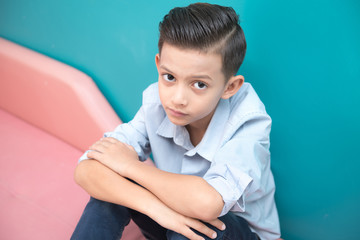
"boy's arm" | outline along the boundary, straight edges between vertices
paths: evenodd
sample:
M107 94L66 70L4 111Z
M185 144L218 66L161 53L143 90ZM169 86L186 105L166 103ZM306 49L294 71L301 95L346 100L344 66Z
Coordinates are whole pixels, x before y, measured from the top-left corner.
M101 200L125 206L143 213L147 215L164 227L179 233L190 239L199 240L203 238L194 233L190 228L195 229L212 238L215 232L199 221L182 215L171 209L162 202L153 194L139 185L135 184L116 173L96 160L85 160L79 163L75 171L75 181L92 196ZM219 220L208 222L220 229L222 224Z
M222 197L216 190L201 177L179 174L169 173L147 165L139 161L136 153L132 147L113 138L104 138L93 145L91 149L96 151L89 152L87 156L95 159L99 161L122 176L133 180L147 189L151 192L169 207L182 214L187 216L205 221L209 221L217 218L220 214L223 208L224 204Z
M224 203L220 194L202 178L197 176L178 174L171 173L154 168L138 161L136 164L130 166L127 170L124 176L137 182L149 190L168 206L177 211L187 216L206 221L212 220L218 218L223 208Z

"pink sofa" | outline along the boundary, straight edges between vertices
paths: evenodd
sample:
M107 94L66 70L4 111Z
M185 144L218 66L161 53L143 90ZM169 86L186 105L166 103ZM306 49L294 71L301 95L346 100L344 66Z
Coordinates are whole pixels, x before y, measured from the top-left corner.
M106 131L111 130L121 122L111 107L91 79L83 73L69 66L4 39L0 37L0 216L0 233L1 239L13 240L18 239L59 240L69 239L89 198L85 192L73 182L73 173L78 159L86 149ZM139 240L144 239L136 226L131 222L125 231L122 239L131 240Z

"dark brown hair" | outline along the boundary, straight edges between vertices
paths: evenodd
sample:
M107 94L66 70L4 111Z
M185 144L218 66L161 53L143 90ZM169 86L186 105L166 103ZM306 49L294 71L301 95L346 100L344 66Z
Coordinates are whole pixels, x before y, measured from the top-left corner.
M223 72L227 80L232 76L236 74L242 63L245 56L246 48L246 43L244 33L239 24L239 17L233 9L234 8L205 3L195 3L185 7L177 7L173 9L167 14L159 25L160 35L158 45L160 55L164 42L180 48L193 49L205 52L214 52L222 55Z

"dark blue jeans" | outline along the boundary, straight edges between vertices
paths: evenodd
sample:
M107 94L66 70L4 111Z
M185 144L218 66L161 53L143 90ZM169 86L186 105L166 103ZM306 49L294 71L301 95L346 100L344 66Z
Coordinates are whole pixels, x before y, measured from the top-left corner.
M146 215L125 207L118 205L98 200L91 197L79 221L70 240L119 240L126 225L128 225L131 219L138 225L146 239L153 240L183 240L188 239L183 236L175 232L166 229L162 227ZM242 218L237 216L232 213L229 213L219 218L226 225L226 229L223 232L208 224L208 226L217 232L217 239L232 240L258 240L257 235L251 231L246 221ZM199 233L203 237L207 240L211 239Z

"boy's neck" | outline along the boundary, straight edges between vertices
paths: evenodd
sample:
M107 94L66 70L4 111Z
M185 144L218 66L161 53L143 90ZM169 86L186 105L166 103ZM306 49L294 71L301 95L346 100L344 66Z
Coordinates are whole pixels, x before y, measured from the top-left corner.
M197 146L201 141L207 129L214 114L215 110L214 108L214 111L204 118L200 120L195 123L192 123L185 126L189 134L190 138L190 140L193 146Z
M190 140L193 146L197 146L201 141L204 135L205 135L206 129L204 129L194 128L189 125L187 125L186 128L188 131L190 138Z

